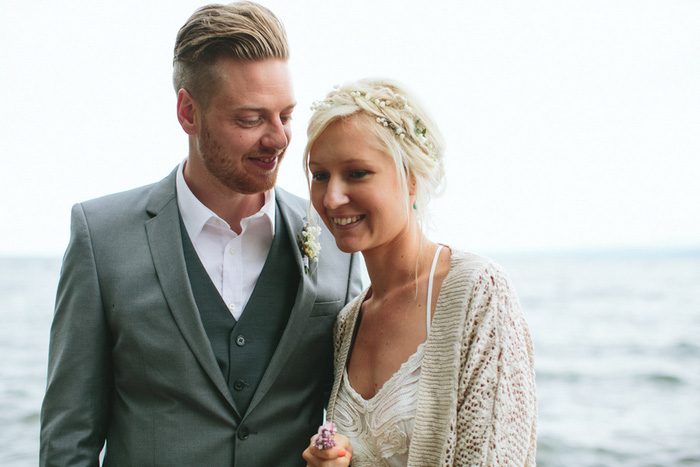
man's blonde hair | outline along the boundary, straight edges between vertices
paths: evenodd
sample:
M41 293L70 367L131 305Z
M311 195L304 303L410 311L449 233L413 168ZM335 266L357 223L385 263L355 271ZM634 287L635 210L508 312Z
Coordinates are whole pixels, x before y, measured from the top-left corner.
M181 89L187 90L199 104L206 108L217 87L216 62L222 55L243 61L253 61L269 59L278 59L287 60L289 56L289 48L285 29L280 20L267 8L252 2L243 1L225 5L211 4L198 9L178 32L174 52L174 63L173 82L176 93Z

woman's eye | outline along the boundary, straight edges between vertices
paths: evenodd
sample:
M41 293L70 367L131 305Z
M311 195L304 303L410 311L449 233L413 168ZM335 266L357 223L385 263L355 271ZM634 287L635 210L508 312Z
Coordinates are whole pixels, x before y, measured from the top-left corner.
M312 180L318 182L326 180L328 177L328 175L324 173L313 173L312 176Z
M368 171L358 170L350 172L350 177L353 178L361 178L365 176L369 173Z

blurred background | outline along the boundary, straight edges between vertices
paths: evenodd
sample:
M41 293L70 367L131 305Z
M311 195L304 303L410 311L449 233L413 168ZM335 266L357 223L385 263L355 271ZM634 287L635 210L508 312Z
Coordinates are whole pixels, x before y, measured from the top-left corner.
M298 104L293 123L294 137L280 171L279 185L306 197L301 155L312 101L323 97L333 85L368 76L390 77L405 83L432 113L447 140L447 180L444 194L433 202L429 237L451 246L491 256L508 270L518 292L535 341L539 407L538 466L700 466L700 155L700 2L693 0L587 0L395 1L261 0L284 21L292 48L291 64ZM2 90L0 201L0 466L35 466L38 458L38 416L45 383L48 337L61 256L68 242L70 208L73 203L160 180L187 155L187 140L175 117L175 93L171 85L172 51L177 30L202 2L190 0L21 2L0 0L0 86Z

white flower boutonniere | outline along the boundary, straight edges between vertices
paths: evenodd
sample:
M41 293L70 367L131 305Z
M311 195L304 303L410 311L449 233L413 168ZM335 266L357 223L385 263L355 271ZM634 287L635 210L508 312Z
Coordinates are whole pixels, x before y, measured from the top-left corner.
M303 260L305 273L309 273L309 261L312 260L318 263L318 258L321 248L318 238L321 233L321 228L318 226L313 226L309 224L306 224L298 237L301 243L301 249Z

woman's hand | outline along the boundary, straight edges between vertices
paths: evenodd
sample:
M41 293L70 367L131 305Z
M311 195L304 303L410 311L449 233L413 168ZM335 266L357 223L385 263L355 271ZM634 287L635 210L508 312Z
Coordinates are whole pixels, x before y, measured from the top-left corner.
M333 436L336 443L334 447L326 449L319 449L314 444L315 435L311 438L309 447L303 452L302 457L307 461L307 467L349 467L352 454L352 447L348 438L339 434Z

